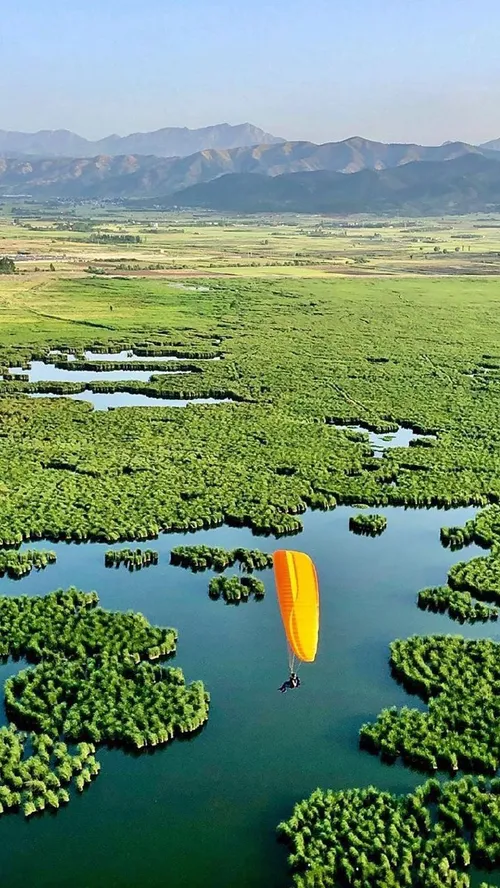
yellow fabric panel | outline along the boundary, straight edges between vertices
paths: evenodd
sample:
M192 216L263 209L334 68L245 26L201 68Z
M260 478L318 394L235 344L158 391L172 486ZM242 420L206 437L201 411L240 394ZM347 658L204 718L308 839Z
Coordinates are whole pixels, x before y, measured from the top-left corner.
M304 553L287 550L277 550L273 556L274 574L282 619L289 645L297 657L304 662L314 662L317 650L319 630L319 591L316 570L310 557Z

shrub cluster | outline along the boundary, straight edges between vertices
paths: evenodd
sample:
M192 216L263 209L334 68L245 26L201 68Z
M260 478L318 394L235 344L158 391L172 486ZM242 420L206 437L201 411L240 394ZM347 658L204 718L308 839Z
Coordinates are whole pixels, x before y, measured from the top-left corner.
M482 621L497 621L499 611L484 604L473 602L470 593L453 589L448 586L422 589L418 595L418 606L423 610L427 610L437 613L448 613L449 617L462 623Z
M392 761L401 756L406 764L424 770L449 769L495 773L500 763L500 698L497 693L500 676L500 645L490 640L467 640L459 636L415 636L403 641L397 640L391 643L391 664L394 675L410 693L418 694L428 702L428 712L423 712L408 707L384 709L374 723L363 725L360 730L360 742L363 747L381 754L385 760Z
M384 516L375 514L361 514L349 517L349 529L354 533L359 535L374 536L381 535L385 530L387 526L387 520Z
M72 782L80 792L99 773L100 765L94 756L95 748L92 743L80 742L71 754L66 744L46 734L26 733L18 731L14 725L0 728L0 815L21 808L27 817L47 809L56 809L70 800L68 787ZM32 750L26 757L26 745Z
M227 603L238 603L241 601L247 601L252 594L257 600L263 598L265 594L265 587L263 581L251 576L241 578L235 577L215 577L210 580L209 587L209 596L213 599L218 599L222 596Z
M468 872L471 864L485 869L500 863L500 780L475 782L470 776L459 780L442 784L433 778L406 796L398 797L374 788L344 790L339 792L315 790L309 798L295 805L292 817L278 827L280 837L291 849L289 861L293 871L293 884L298 888L329 888L335 884L349 888L384 888L389 885L404 888L469 888L471 883ZM485 882L479 888L488 888Z
M221 572L227 568L239 564L242 570L249 573L255 570L262 570L273 567L272 554L265 553L259 550L251 550L243 548L236 548L232 550L228 550L218 547L211 547L203 545L194 546L181 546L173 548L171 552L171 564L176 565L196 571L202 571L209 569Z
M135 550L130 549L108 550L105 553L105 567L118 567L122 564L126 566L131 571L147 566L153 565L158 563L158 552L150 549L142 550L138 548Z
M75 782L80 789L97 773L98 767L91 758L84 767L84 750L94 751L93 746L80 746L75 759L67 756L67 749L61 741L121 744L140 748L167 742L177 734L197 730L208 718L209 697L200 681L186 685L180 668L165 668L159 661L175 651L176 631L151 626L141 614L108 612L99 607L96 593L84 593L72 588L67 591L59 590L44 597L0 598L0 657L24 657L36 666L25 669L8 679L5 686L6 711L16 725L33 732L34 763L25 767L21 761L23 738L12 729L12 739L0 731L0 801L3 805L2 787L13 785L18 793L7 807L23 805L26 815L42 809L44 800L56 808L57 801L67 800L65 792L58 796L61 780L69 781L76 773ZM12 754L2 754L4 740L18 760L13 778ZM42 782L34 786L32 767ZM46 796L46 790L57 790L56 795Z
M45 568L48 564L52 564L56 562L56 555L54 551L34 550L27 550L23 552L0 551L0 578L6 574L11 578L15 579L19 579L29 574L33 569L40 570Z

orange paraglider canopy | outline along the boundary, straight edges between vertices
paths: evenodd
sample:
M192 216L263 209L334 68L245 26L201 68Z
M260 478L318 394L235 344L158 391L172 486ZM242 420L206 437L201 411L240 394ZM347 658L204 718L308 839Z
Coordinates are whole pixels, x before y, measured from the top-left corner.
M307 554L288 550L278 550L273 555L273 562L277 593L282 619L290 649L297 658L304 662L313 662L316 655L319 631L319 590L317 576L313 562Z

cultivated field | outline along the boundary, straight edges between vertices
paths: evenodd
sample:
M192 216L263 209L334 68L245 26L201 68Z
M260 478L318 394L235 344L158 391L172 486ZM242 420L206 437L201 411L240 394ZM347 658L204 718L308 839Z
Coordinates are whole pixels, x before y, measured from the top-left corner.
M166 273L181 275L189 274L318 277L333 275L495 274L500 272L500 217L455 217L427 220L337 220L294 216L223 219L204 215L193 216L179 213L157 214L79 207L69 211L56 211L26 205L16 217L16 207L4 207L0 223L0 253L16 256L20 271L32 273L36 267L46 272L52 262L56 270L79 274L90 267L106 273L162 275Z

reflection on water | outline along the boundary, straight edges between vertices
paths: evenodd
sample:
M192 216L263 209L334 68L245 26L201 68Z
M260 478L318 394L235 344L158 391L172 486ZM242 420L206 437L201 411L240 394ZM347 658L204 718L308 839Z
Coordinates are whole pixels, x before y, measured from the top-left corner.
M232 606L208 598L209 571L197 574L169 565L170 548L180 544L257 547L269 552L282 545L271 538L256 538L246 529L224 527L187 535L165 535L142 546L159 550L159 565L132 573L104 568L105 544L66 545L43 542L28 545L57 550L57 564L17 582L0 579L2 594L44 594L59 586L97 590L106 609L139 610L155 625L174 626L179 630L178 654L173 663L183 668L187 680L203 678L212 697L209 723L198 736L137 757L113 749L98 752L103 770L94 784L55 816L42 817L27 824L18 816L1 818L0 870L3 884L16 888L32 885L57 888L102 888L146 885L150 888L182 888L287 887L286 850L275 842L275 825L290 814L294 802L309 795L318 786L336 789L373 784L387 790L406 793L425 778L398 764L389 766L358 748L358 727L388 705L424 706L392 680L388 663L389 641L415 634L458 632L472 638L499 637L496 627L481 625L459 627L445 616L420 612L416 603L419 588L443 583L451 563L480 554L475 547L454 553L440 546L439 529L444 523L461 525L475 513L473 509L411 511L393 508L374 509L388 518L387 532L377 539L349 534L348 522L355 509L340 507L330 513L305 513L303 533L288 544L309 554L317 565L321 594L321 628L317 661L300 669L301 688L281 696L276 690L287 675L287 650L270 570L259 574L267 586L265 599ZM13 667L0 667L1 680Z

